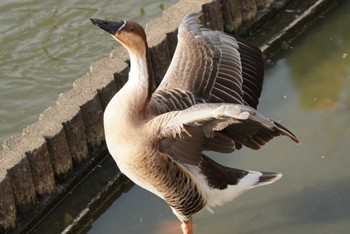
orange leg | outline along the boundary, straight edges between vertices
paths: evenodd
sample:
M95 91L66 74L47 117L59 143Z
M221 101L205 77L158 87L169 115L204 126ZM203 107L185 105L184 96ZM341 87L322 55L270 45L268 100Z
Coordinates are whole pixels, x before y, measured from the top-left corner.
M193 229L192 220L191 218L188 222L185 222L181 224L181 229L182 227L183 234L191 234L193 233Z

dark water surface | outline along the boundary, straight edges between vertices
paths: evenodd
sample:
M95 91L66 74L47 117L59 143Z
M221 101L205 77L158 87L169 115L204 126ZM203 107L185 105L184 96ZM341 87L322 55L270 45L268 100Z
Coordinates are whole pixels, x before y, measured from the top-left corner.
M312 28L307 34L292 46L266 73L266 79L259 109L261 113L283 124L295 133L302 142L299 146L284 137L278 137L258 152L246 149L235 153L233 157L217 155L212 155L222 163L233 167L249 169L282 172L284 177L275 184L255 189L223 207L216 207L214 215L204 210L195 216L195 233L298 233L347 233L350 228L350 159L349 155L350 143L350 21L350 3L349 0ZM99 218L93 224L89 234L106 233L172 233L180 233L179 222L165 203L154 195L135 186L128 193L124 194Z

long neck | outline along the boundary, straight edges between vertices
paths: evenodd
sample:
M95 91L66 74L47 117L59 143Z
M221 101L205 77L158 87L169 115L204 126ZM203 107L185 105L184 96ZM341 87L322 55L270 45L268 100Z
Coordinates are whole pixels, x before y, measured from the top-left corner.
M153 72L148 49L147 50L146 55L142 56L133 53L129 53L130 55L130 66L129 78L125 88L128 90L130 96L129 97L131 101L130 105L138 111L140 111L140 114L144 114L148 103L151 97L153 89Z
M147 65L148 79L148 87L147 104L150 100L153 92L153 87L154 77L151 59L150 55L150 51L149 51L147 43L146 44L146 61Z

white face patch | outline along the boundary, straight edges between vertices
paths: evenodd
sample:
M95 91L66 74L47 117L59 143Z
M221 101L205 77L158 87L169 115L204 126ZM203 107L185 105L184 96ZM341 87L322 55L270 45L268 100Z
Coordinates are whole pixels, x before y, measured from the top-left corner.
M122 21L124 22L122 26L118 29L118 33L122 28L124 28L127 23L127 21L123 20Z

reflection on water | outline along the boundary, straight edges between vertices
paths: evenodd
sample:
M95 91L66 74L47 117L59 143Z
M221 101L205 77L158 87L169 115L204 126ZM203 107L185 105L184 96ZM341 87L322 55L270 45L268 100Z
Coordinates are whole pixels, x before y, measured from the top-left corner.
M132 19L144 24L150 19L160 15L165 5L167 7L178 1L174 0L146 0L142 1L134 0L123 1L119 0L89 1L76 0L66 1L30 1L18 0L8 1L2 0L0 4L0 41L1 45L0 62L0 143L9 136L21 132L22 128L35 121L43 110L54 103L60 93L70 89L73 81L89 71L89 65L99 58L106 57L117 44L104 35L103 41L99 41L103 32L95 28L89 21L90 16L111 19Z
M333 19L334 23L325 23L323 27L320 27L318 33L309 36L307 40L300 45L288 61L294 65L291 71L292 79L300 93L301 97L301 103L304 108L313 109L313 108L326 110L331 109L346 108L350 100L350 96L342 91L344 87L349 85L349 74L350 70L349 66L350 52L350 30L346 30L350 25L350 16L344 14L344 17L338 17ZM317 65L313 65L313 61L317 61Z
M277 183L250 191L233 202L215 209L214 215L204 211L195 216L195 233L202 233L324 233L347 233L350 227L350 205L349 201L350 159L349 155L350 123L349 99L350 93L350 14L350 2L348 1L321 22L307 35L298 41L287 57L279 60L274 67L268 70L259 111L291 129L302 140L302 145L296 145L288 139L281 137L276 139L259 151L255 151L246 149L235 153L234 157L215 156L219 161L233 167L250 169L282 172L285 176ZM179 223L167 205L157 197L135 186L131 191L121 197L99 218L94 222L89 233L171 233L175 228L175 233L180 233Z

